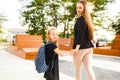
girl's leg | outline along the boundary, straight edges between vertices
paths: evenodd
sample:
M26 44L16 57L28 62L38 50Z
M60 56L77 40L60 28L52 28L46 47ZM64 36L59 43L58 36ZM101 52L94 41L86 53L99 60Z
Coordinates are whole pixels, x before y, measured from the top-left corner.
M91 49L86 50L88 51L86 55L84 56L83 63L84 65L89 78L89 80L95 80L95 76L92 68L92 60L93 50Z
M83 58L84 54L85 55L82 50L79 50L78 53L74 54L73 56L73 60L75 67L75 80L81 80L81 69Z

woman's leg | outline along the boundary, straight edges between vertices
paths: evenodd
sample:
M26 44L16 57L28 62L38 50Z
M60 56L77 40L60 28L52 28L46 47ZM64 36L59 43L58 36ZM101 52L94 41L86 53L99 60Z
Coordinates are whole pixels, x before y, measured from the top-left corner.
M74 54L73 56L73 60L75 67L75 80L81 80L81 69L83 58L85 54L83 50L79 50L78 53Z
M88 51L86 55L84 56L83 63L84 65L89 78L89 80L95 80L95 76L92 68L92 59L93 51L91 47L90 49L86 50Z

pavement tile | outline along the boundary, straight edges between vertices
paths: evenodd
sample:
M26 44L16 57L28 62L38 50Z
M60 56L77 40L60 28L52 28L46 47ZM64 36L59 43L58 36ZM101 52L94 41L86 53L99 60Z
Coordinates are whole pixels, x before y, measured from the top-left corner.
M0 50L0 80L45 80L43 77L43 73L39 74L37 73L35 69L34 62L31 60L25 60L9 53L4 49L6 48L1 47ZM60 79L63 80L73 80L73 78L65 74L60 72Z
M36 72L33 60L25 60L21 58L7 52L7 47L3 46L0 46L0 80L46 80L43 77L43 73L41 74L39 74ZM93 68L95 72L96 78L96 80L120 80L120 68L119 70L120 66L120 57L108 56L98 55L94 55L93 58ZM60 61L60 80L74 80L74 74L73 76L74 70L74 69L72 61L72 56L68 56L66 57L59 57ZM82 77L84 78L81 80L87 80L87 76L86 78L84 67L82 70L83 70Z

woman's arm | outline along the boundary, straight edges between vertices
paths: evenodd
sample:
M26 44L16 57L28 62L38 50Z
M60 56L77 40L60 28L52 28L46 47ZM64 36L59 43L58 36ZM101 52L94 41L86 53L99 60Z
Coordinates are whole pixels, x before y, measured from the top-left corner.
M59 48L55 48L57 49L54 49L54 52L58 54L60 56L66 56L71 55L75 52L72 50L71 50L68 52L64 52L66 53L61 52Z

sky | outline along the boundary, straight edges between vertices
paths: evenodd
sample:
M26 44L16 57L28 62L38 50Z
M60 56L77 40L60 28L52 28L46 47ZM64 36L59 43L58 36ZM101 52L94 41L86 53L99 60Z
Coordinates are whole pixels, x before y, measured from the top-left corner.
M116 12L120 12L120 0L115 0L116 2L116 3L108 5L108 13L107 14L111 17L112 17L118 13Z
M3 25L10 28L11 27L20 27L19 23L20 24L19 18L20 14L19 15L19 10L21 7L21 6L18 1L19 0L0 0L0 14L3 14L5 16L7 16L5 17L9 20L7 21L3 24Z
M19 1L17 0L0 0L0 15L2 12L3 15L7 17L8 21L3 24L5 26L9 28L14 27L12 28L17 28L15 27L20 28L21 27L19 17L20 15L19 10L21 7L21 5ZM114 14L115 15L120 9L119 10L120 6L120 3L119 5L120 1L120 0L116 0L117 3L112 5L109 5L109 8L108 15L110 15L112 18Z

